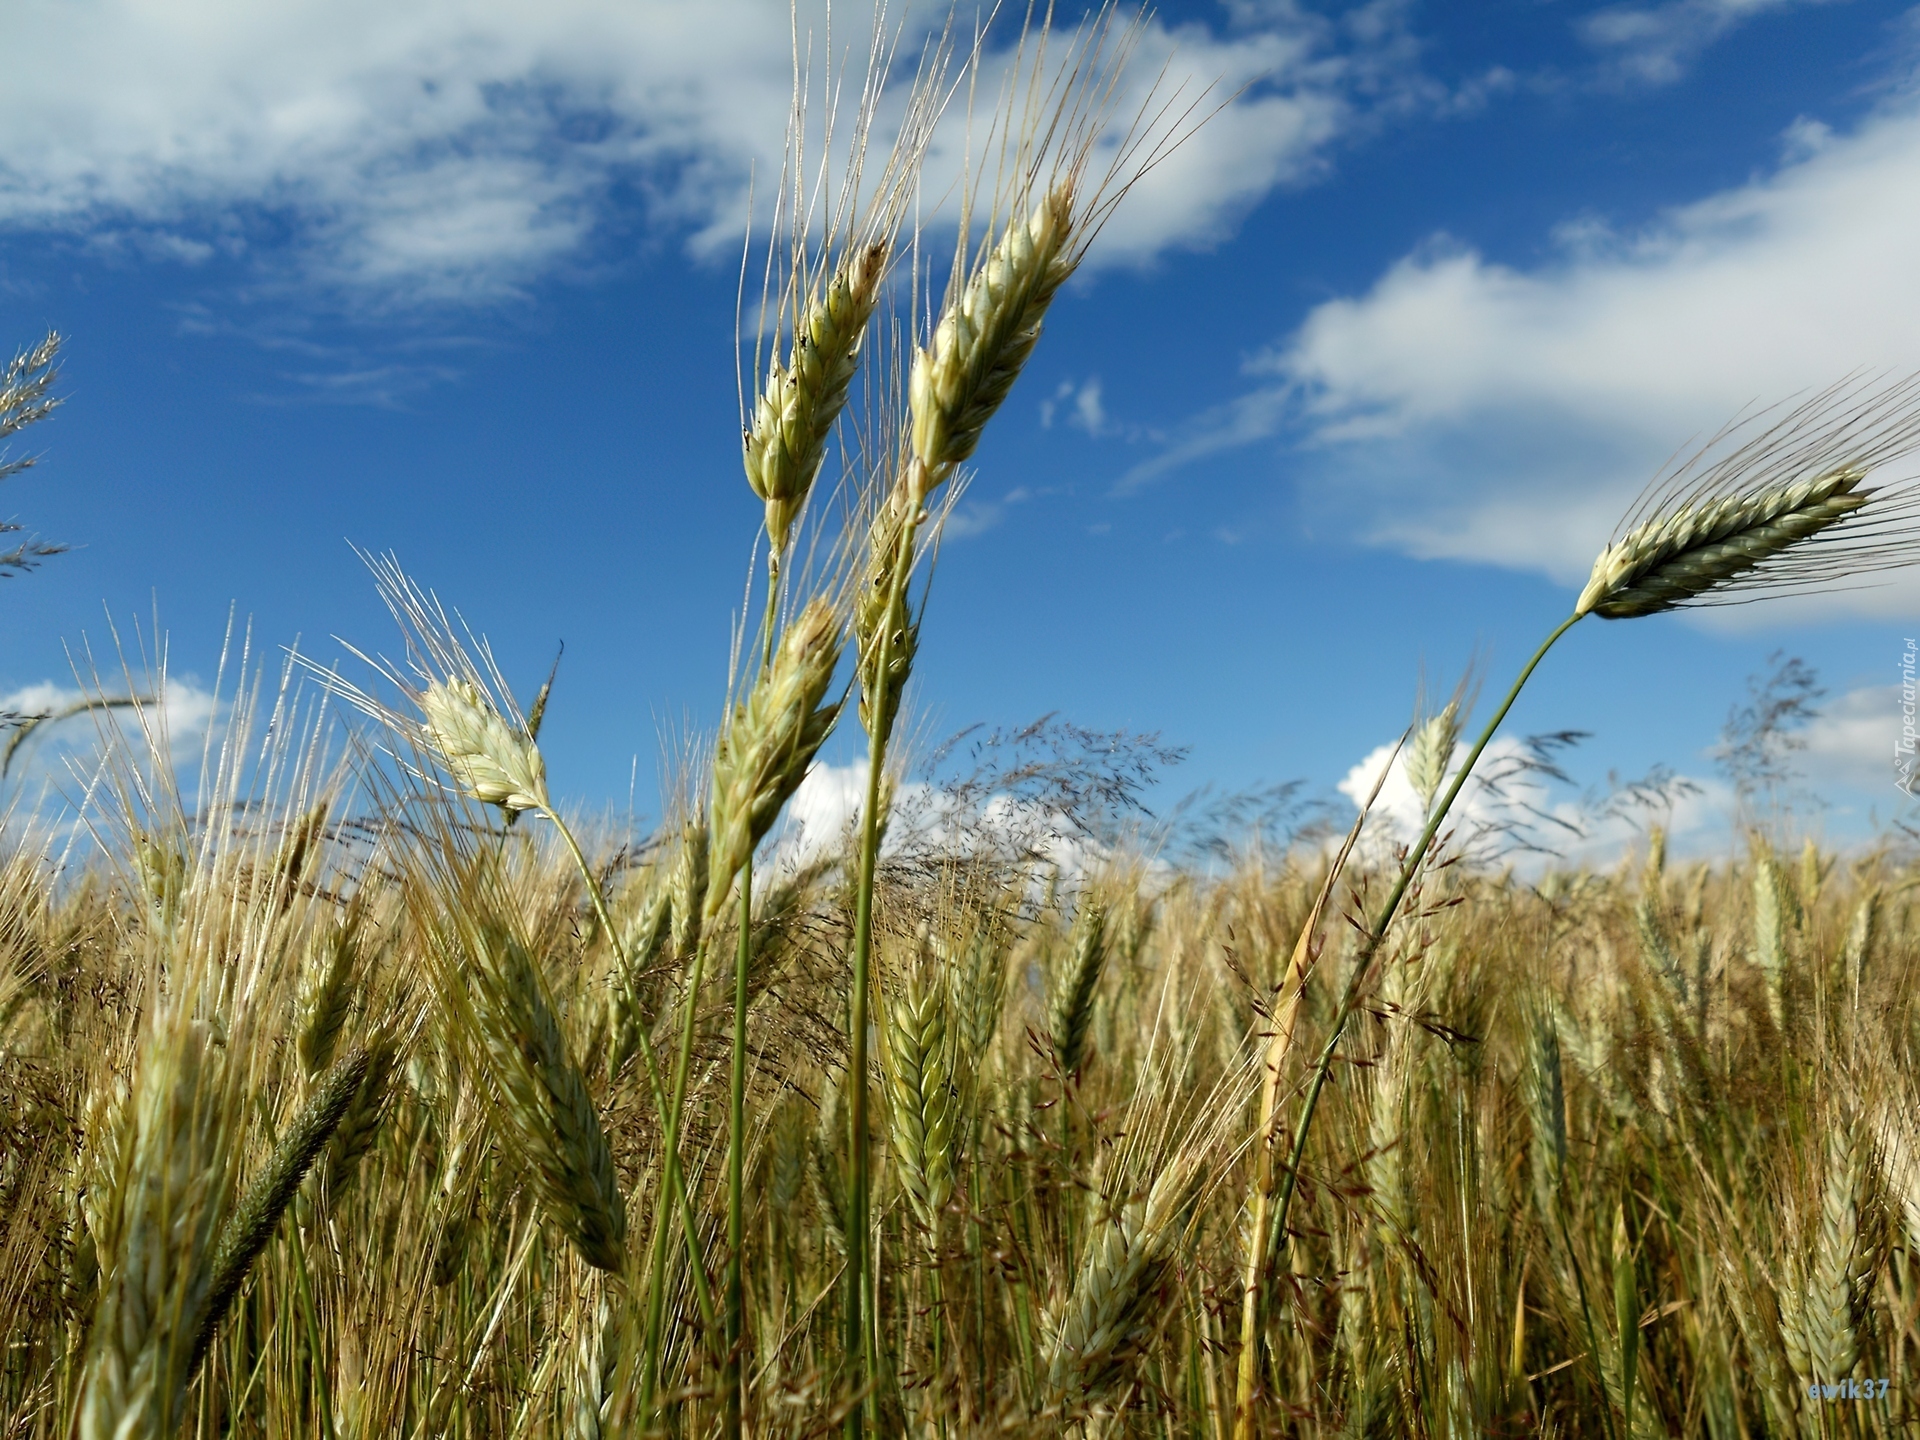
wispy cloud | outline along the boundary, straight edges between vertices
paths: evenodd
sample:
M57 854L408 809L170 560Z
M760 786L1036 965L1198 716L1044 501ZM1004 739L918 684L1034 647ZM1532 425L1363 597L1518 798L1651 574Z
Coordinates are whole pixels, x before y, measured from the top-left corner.
M482 301L510 293L582 253L634 193L643 196L648 225L699 246L733 239L746 216L750 173L776 173L791 93L790 10L777 0L551 0L539 5L313 0L237 8L210 0L25 0L8 12L8 103L0 117L0 227L74 232L95 246L193 266L221 255L281 268L294 279L394 301ZM1311 175L1362 104L1415 84L1397 21L1356 31L1280 5L1246 10L1227 31L1149 22L1118 105L1123 114L1158 78L1179 105L1230 102L1199 134L1141 180L1102 238L1096 263L1140 264L1169 247L1211 244L1271 187ZM835 8L831 30L835 66L864 46L873 12L859 4ZM824 74L829 30L822 5L804 4L797 23ZM968 146L958 122L936 144L933 165L958 172ZM901 53L910 55L946 12L932 6L908 19Z
M1034 492L1025 487L1014 487L996 500L977 500L970 495L960 503L946 519L940 529L943 540L964 540L976 537L998 527L1005 519L1011 508L1032 501Z
M1580 38L1603 54L1606 75L1615 80L1668 85L1682 79L1701 53L1735 29L1758 16L1804 4L1833 3L1829 0L1671 0L1663 5L1609 5L1582 18L1575 25Z
M1135 485L1172 466L1280 433L1298 443L1290 459L1303 499L1358 535L1414 555L1489 562L1579 582L1625 506L1677 448L1707 436L1742 409L1783 399L1859 371L1920 369L1920 266L1920 97L1909 91L1889 101L1847 135L1807 122L1794 127L1775 169L1624 234L1589 225L1565 236L1558 258L1530 269L1494 263L1460 241L1441 235L1394 265L1364 294L1318 305L1296 332L1249 367L1260 384L1192 422L1181 442L1127 477ZM1793 606L1904 614L1919 591L1905 580Z

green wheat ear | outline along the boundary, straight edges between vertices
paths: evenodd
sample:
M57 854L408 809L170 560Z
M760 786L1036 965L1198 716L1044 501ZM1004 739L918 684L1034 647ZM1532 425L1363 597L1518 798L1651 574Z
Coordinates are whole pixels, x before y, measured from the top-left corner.
M1627 522L1627 532L1599 554L1573 614L1632 619L1690 605L1727 602L1769 590L1813 587L1920 559L1920 536L1913 525L1920 493L1911 479L1878 488L1864 487L1869 472L1910 455L1920 444L1920 375L1873 391L1847 381L1807 400L1727 454L1723 445L1747 427L1734 426L1649 489Z

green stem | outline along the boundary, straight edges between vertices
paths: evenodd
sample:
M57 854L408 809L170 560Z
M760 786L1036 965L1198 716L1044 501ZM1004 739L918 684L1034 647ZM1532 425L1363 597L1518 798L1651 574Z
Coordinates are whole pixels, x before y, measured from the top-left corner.
M885 699L876 695L869 745L869 766L861 822L859 877L856 891L849 1021L849 1200L846 1219L847 1275L844 1345L852 1391L857 1394L866 1383L866 1326L863 1320L868 1270L868 1125L867 1066L868 1001L873 899L879 839L878 813L887 739L880 722ZM846 1421L846 1440L862 1440L865 1403L851 1405ZM887 636L881 639L881 685L886 685Z
M852 1393L866 1392L877 1354L877 1331L862 1316L873 1299L869 1250L868 1029L873 903L881 830L880 801L896 693L891 673L893 642L892 620L909 583L918 521L906 521L907 530L896 556L873 670L875 694L868 696L869 755L860 834L859 871L856 889L849 1019L849 1067L852 1084L849 1109L849 1201L847 1215L847 1300L844 1341ZM862 1440L871 1393L863 1401L850 1407L845 1426L846 1440Z
M697 1021L697 1010L708 947L707 927L703 925L688 974L680 1047L676 1061L673 1092L664 1120L663 1152L677 1169L681 1119L683 1115ZM656 1223L651 1268L651 1290L649 1298L648 1354L657 1360L663 1337L665 1291L670 1243L668 1225ZM711 1336L715 1321L697 1230L689 1219L685 1226L689 1253L689 1263L702 1304L702 1320Z
M1458 794L1531 675L1553 645L1582 617L1575 613L1550 633L1525 665L1463 762L1401 867L1397 881L1363 941L1302 1104L1273 1219L1251 1238L1260 1253L1256 1274L1255 1314L1264 1282L1267 1257L1286 1242L1289 1213L1315 1113L1346 1026L1362 997L1365 981L1399 907ZM1250 1434L1251 1416L1246 1395L1237 1397L1236 1434Z
M753 859L749 852L740 872L740 911L734 994L733 1039L729 1129L728 1193L728 1263L726 1281L726 1359L723 1382L726 1393L725 1435L737 1438L742 1434L742 1404L743 1288L745 1108L748 992L751 944Z
M330 1398L329 1367L325 1361L321 1345L317 1308L313 1298L305 1252L305 1240L296 1228L292 1237L298 1293L307 1335L309 1358L309 1378L317 1404L321 1440L334 1440L335 1434Z
M549 810L544 812L557 829L581 873L596 914L623 973L630 964L618 932L610 919L600 888L575 837L559 816ZM663 1173L670 1201L678 1211L691 1254L699 1256L698 1229L687 1194L676 1145L670 1141L663 1146ZM670 1134L668 1104L647 1026L637 1027L643 1062L664 1135ZM702 1316L711 1329L715 1311L703 1267L695 1263L693 1280ZM648 1355L642 1378L643 1400L649 1406L655 1385L658 1335L650 1331ZM658 1297L662 1283L664 1258L658 1255L661 1246L657 1238L653 1293ZM656 1221L656 1236L664 1237L667 1228Z

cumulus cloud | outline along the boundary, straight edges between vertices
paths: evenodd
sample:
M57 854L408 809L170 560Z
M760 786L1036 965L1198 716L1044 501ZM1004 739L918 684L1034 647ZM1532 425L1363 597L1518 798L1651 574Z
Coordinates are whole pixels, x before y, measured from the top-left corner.
M551 0L539 5L433 0L399 6L372 0L302 0L237 7L208 0L23 0L8 11L8 103L0 117L0 226L81 233L96 247L191 264L219 255L291 257L303 279L417 299L466 300L505 293L578 255L632 192L643 196L649 225L701 245L731 244L746 214L749 173L777 174L791 95L790 11L775 0ZM1272 186L1309 175L1353 114L1355 85L1401 67L1392 32L1360 36L1282 6L1226 30L1148 23L1118 105L1124 115L1162 73L1177 112L1208 90L1231 103L1140 183L1102 237L1099 261L1137 264L1172 246L1211 243ZM872 13L856 4L833 12L833 66L863 53ZM825 8L806 3L798 22L816 64L815 95L830 82ZM957 118L937 141L933 169L958 173L970 136ZM913 57L945 12L930 6L906 20L899 53ZM1009 52L991 54L983 91L991 96Z
M1906 715L1900 684L1854 688L1831 700L1796 735L1805 745L1787 759L1821 798L1845 800L1850 792L1878 805L1881 813L1904 812L1911 798L1896 790L1896 783L1908 773L1896 768Z
M1253 368L1265 383L1195 421L1178 445L1134 473L1133 484L1210 452L1284 431L1296 440L1302 496L1363 537L1417 556L1492 562L1579 583L1625 507L1671 455L1756 403L1774 402L1861 371L1920 369L1920 91L1907 90L1843 135L1809 122L1796 125L1780 163L1746 183L1670 211L1640 230L1620 234L1592 224L1569 230L1555 260L1525 268L1493 262L1459 240L1441 235L1394 265L1363 295L1325 302ZM1907 582L1794 605L1882 613L1909 613L1920 587Z

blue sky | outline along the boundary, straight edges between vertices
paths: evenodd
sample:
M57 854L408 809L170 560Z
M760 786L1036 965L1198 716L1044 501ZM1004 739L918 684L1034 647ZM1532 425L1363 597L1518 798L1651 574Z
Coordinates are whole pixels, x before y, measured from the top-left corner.
M1236 98L1122 206L987 439L941 560L916 680L927 734L1060 713L1087 727L1154 731L1192 751L1166 790L1300 778L1325 795L1406 723L1420 679L1445 692L1472 660L1500 687L1569 604L1618 515L1669 454L1739 411L1863 369L1920 370L1920 12L1860 0L1316 5L1245 2L1163 6L1144 38L1142 60ZM549 4L18 0L5 16L8 103L0 117L0 343L28 345L50 325L71 336L60 415L22 438L45 457L0 508L77 550L6 586L0 692L70 683L69 646L157 616L178 678L210 682L231 606L266 646L391 645L392 628L348 542L389 551L489 637L510 677L530 692L564 638L567 653L545 741L557 790L591 806L652 803L662 731L713 724L759 511L739 472L733 317L749 169L777 166L790 83L787 7L755 1L549 0ZM1897 814L1891 759L1904 638L1920 624L1920 581L1905 573L1878 590L1574 630L1514 712L1515 731L1589 730L1571 766L1584 784L1667 764L1707 788L1683 819L1712 844L1719 786L1709 753L1747 678L1781 648L1815 665L1829 693L1800 760L1835 839ZM865 22L840 6L836 44Z

